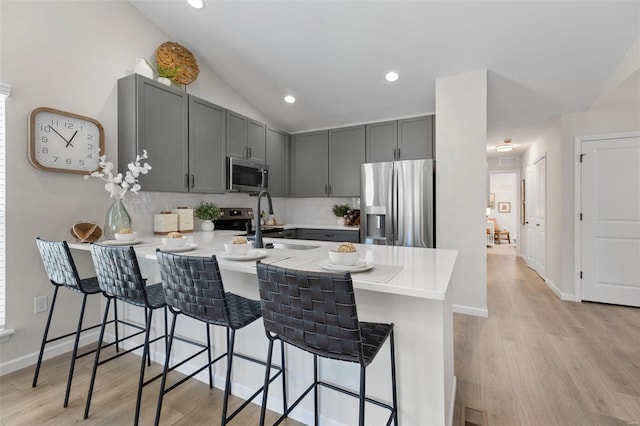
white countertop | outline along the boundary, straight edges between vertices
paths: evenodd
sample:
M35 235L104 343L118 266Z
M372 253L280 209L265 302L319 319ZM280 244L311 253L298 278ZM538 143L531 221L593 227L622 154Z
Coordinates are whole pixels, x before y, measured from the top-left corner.
M381 265L393 265L403 268L387 282L376 282L359 279L359 273L352 273L354 288L372 291L436 300L444 300L450 281L457 255L456 250L388 246L355 244L361 254L360 258ZM335 247L338 243L332 242L264 238L264 242L283 243L312 246L317 248L306 250L282 249L266 249L268 253L264 260L279 266L303 269L305 264L318 260L328 259L327 248ZM186 234L189 243L198 245L193 250L180 253L185 255L208 256L224 252L224 243L228 243L232 236L240 233L235 231L216 231L212 232L195 232L191 235ZM140 243L134 246L139 257L146 259L155 259L155 250L162 245L160 237L142 234ZM218 256L218 260L221 270L230 270L252 274L256 274L255 261L234 261ZM73 249L90 250L88 244L73 243L68 245Z

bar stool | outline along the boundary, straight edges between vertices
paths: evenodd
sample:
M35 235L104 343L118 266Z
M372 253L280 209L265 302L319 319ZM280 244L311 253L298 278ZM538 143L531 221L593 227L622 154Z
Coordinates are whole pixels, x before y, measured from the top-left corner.
M177 255L156 250L156 254L160 268L165 299L173 316L170 329L167 353L157 407L155 425L159 424L163 399L164 395L189 378L208 367L211 387L212 387L212 364L227 356L227 367L221 424L226 425L262 391L264 386L259 389L232 413L227 417L228 398L231 392L231 375L233 358L236 357L257 363L266 367L265 380L270 383L282 374L283 382L283 411L287 410L286 395L286 385L283 368L271 364L271 358L267 362L234 352L235 332L260 318L260 302L245 298L225 291L216 256L209 258ZM206 323L209 363L165 390L171 350L177 318L181 314ZM225 327L227 334L227 351L211 362L210 337L209 328L211 324ZM282 362L284 365L284 345L282 344ZM278 372L271 376L271 367Z
M266 334L270 342L267 363L271 361L273 342L277 339L314 354L314 381L274 424L279 424L313 388L314 392L314 414L316 426L319 420L318 403L318 389L319 385L359 398L359 426L365 426L365 402L369 402L392 411L386 423L398 426L397 400L393 324L362 322L358 320L352 281L349 273L329 273L298 271L258 262L257 267L262 313ZM392 405L366 397L366 368L373 360L388 337L389 337L391 358ZM318 356L357 363L360 367L360 390L358 394L348 389L318 380ZM266 376L260 422L261 426L264 422L269 381Z
M104 246L96 244L91 244L91 251L99 286L107 298L106 306L99 338L99 346L96 352L85 409L84 418L88 418L93 390L98 366L142 347L143 351L138 384L134 424L137 425L139 420L142 390L144 386L161 377L161 373L145 381L145 361L150 366L149 344L164 338L166 343L167 319L166 304L160 283L150 285L146 285L146 279L142 278L135 252L133 247ZM119 300L132 305L145 308L145 328L129 323L124 323L141 331L126 337L131 338L144 332L144 343L128 350L100 361L100 347L104 337L104 333L110 306L112 300ZM165 334L150 340L150 334L153 311L157 309L164 309L165 314L164 318Z
M69 399L76 360L95 352L96 349L78 355L78 347L81 333L99 327L102 323L83 328L83 322L87 298L90 295L101 294L96 277L80 279L76 266L66 241L48 241L37 237L36 241L47 275L54 288L52 299L37 361L32 387L36 387L46 344L71 336L75 335L63 406L67 408ZM65 288L83 295L79 318L76 331L49 339L48 335L56 303L59 288ZM114 320L108 321L107 324L114 323L115 327L115 341L108 346L115 344L118 352L118 346L117 311L114 304Z

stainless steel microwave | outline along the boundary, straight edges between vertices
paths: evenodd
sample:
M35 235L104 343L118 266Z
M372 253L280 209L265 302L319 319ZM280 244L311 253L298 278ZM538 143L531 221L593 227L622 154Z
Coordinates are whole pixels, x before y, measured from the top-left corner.
M226 187L227 191L246 192L257 192L268 188L268 165L234 157L227 157L227 168Z

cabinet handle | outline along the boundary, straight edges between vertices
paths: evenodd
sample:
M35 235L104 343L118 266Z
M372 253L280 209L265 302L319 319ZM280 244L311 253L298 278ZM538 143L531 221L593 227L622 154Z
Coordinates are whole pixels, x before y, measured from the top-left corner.
M397 160L400 160L401 158L401 149L399 148L397 148Z
M331 238L335 237L335 234L326 234L325 232L324 237Z
M251 158L252 156L252 149L250 146L248 149L249 153L248 158Z
M328 186L326 183L324 186L324 193L328 195Z
M398 149L394 148L393 153L393 160L397 160L397 150Z
M189 175L187 174L185 174L184 177L185 178L184 185L187 188L189 188Z
M191 174L191 188L194 188L195 186L195 178L193 174Z

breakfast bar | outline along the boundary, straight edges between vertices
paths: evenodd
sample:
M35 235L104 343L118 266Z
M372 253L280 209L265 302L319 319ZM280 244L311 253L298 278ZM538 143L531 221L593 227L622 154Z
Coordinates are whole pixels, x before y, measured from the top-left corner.
M451 425L455 391L453 356L453 324L450 283L458 251L452 250L356 244L364 268L352 274L359 319L363 321L395 323L396 360L400 425ZM185 246L175 250L191 256L217 256L226 290L255 300L259 299L255 264L257 260L288 268L316 271L327 270L328 251L338 243L304 240L264 239L265 244L272 243L275 248L253 249L245 258L226 254L224 246L237 232L231 231L195 232L189 235ZM320 393L321 424L357 424L358 407L357 398L344 398L341 394L323 389ZM306 352L286 346L288 401L295 399L312 380L312 356ZM367 371L367 396L387 402L391 400L391 383L388 350L382 349ZM155 250L165 250L160 239L152 235L141 235L134 245L143 274L150 284L160 280ZM264 372L262 368L239 360L232 377L232 394L245 399L261 386ZM358 388L359 365L323 359L320 364L320 375L324 381L354 389ZM236 351L259 358L266 358L268 344L261 320L256 322L237 333ZM175 334L204 341L206 337L204 327L188 318L181 318ZM313 397L307 397L290 416L307 424L313 424ZM367 404L367 424L377 424L387 418L387 413L376 405ZM270 388L268 408L280 412L282 407L281 386ZM118 314L130 321L142 323L144 318L142 310L124 306ZM212 332L215 353L223 353L225 349L225 331L214 327ZM215 365L215 386L224 387L225 363ZM160 363L164 362L163 344L156 344L151 349L152 359ZM190 348L177 344L172 355L179 359L188 356ZM189 374L200 365L197 359L179 369ZM162 317L158 315L153 326L156 334L162 331ZM72 249L89 251L88 244L69 244ZM206 374L201 373L200 380L207 382ZM275 359L280 359L276 349Z

